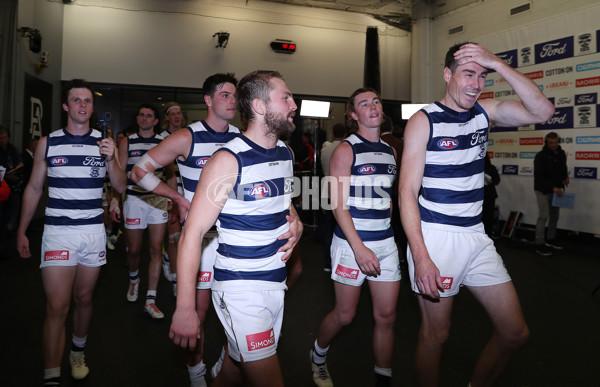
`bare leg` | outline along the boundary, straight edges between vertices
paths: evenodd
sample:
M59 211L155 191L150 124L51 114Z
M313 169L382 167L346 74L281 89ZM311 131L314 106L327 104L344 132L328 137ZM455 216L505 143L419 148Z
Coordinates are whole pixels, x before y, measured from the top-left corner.
M150 246L150 259L148 277L148 290L157 290L159 280L162 268L162 243L166 229L166 222L161 224L149 224L148 226Z
M241 363L236 362L229 357L227 347L226 352L221 370L211 385L211 387L228 387L232 386L241 385L243 378L241 366Z
M141 249L144 229L127 229L126 227L125 231L127 247L128 247L127 254L129 269L130 272L134 272L138 270L140 261Z
M415 357L416 368L418 385L436 387L439 383L439 365L444 343L447 339L450 327L450 319L453 302L453 297L442 298L436 302L432 301L419 295L418 299L421 312L421 323Z
M296 245L292 252L292 253L286 264L288 273L286 283L288 287L289 291L297 281L302 273L303 268L301 260L300 248L299 245Z
M326 348L341 329L352 321L355 315L361 289L361 287L352 286L344 284L338 282L334 282L334 286L336 301L334 309L324 318L320 326L317 338L317 344L322 348Z
M74 326L73 332L75 336L82 338L86 337L89 329L93 311L93 292L100 273L100 267L89 267L78 265L76 271L75 279L73 288L74 304L73 320Z
M392 368L394 341L394 332L393 330L396 317L396 310L400 285L400 281L392 282L381 282L369 281L369 285L373 304L373 311L375 323L373 338L373 348L375 359L375 366L382 368Z
M61 366L61 361L65 345L65 323L68 313L71 301L71 296L76 270L75 266L67 267L46 267L42 269L42 279L47 298L46 313L46 317L43 328L43 340L42 347L45 369L58 368Z
M188 352L188 356L187 363L190 367L198 364L203 360L204 340L204 323L208 309L210 305L211 295L210 289L200 289L196 291L196 309L197 313L200 323L201 338L194 349Z
M514 356L520 347L526 343L529 337L529 331L523 317L521 307L513 283L509 282L500 285L481 287L469 287L469 289L484 307L491 319L494 326L494 331L492 337L481 354L474 371L471 381L471 387L492 386Z

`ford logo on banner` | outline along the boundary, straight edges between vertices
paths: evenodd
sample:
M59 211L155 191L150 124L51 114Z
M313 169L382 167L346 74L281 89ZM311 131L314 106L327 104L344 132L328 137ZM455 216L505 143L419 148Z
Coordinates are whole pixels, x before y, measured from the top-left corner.
M537 64L573 57L574 53L574 40L573 36L537 44L535 46L535 63Z
M502 168L502 174L507 175L518 175L518 165L503 165Z
M575 171L574 175L576 178L597 179L597 168L585 167L575 167Z
M587 93L585 94L581 94L575 95L575 105L580 105L597 104L597 93Z
M544 123L535 125L536 130L554 129L573 128L573 107L565 107L555 108L555 112L553 116Z
M516 68L518 67L518 51L519 50L516 49L507 51L504 52L496 53L496 57L497 56L501 59L508 65L511 67ZM496 71L489 69L488 68L488 73L492 73Z

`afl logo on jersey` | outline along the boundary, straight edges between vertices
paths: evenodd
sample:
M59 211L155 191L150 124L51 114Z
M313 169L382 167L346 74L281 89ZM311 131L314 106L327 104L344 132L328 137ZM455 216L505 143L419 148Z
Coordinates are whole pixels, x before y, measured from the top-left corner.
M459 144L459 143L457 139L449 138L443 138L445 139L440 139L437 144L439 148L448 150L456 148Z
M208 160L210 158L208 157L201 157L203 158L199 158L196 162L196 165L201 168L203 168Z
M142 156L143 152L140 150L132 150L134 151L130 151L130 157L137 157Z
M269 186L263 183L256 183L249 191L249 195L256 198L260 198L270 196L270 190Z
M358 173L362 175L372 174L376 172L376 167L373 165L363 165L365 166L361 166L358 170Z
M68 164L69 160L65 157L55 157L49 161L54 166L60 166Z

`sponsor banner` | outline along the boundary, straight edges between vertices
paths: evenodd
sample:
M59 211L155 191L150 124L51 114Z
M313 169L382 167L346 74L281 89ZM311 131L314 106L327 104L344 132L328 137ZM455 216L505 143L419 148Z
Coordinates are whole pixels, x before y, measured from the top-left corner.
M575 167L574 177L576 178L593 179L597 179L597 168L589 167Z
M552 98L554 99L553 103L556 107L571 106L573 105L574 101L574 97L571 95L567 95L563 96L557 96L556 99Z
M495 142L494 141L493 139L488 139L488 147L491 146L493 146Z
M535 125L536 130L560 129L573 128L573 107L563 107L561 108L557 107L553 116L548 120L544 123Z
M518 170L519 166L517 165L502 165L502 174L505 175L518 175Z
M519 49L518 61L519 67L527 66L535 64L535 58L533 54L534 50L535 49L531 46L527 46Z
M595 76L597 77L593 77L577 79L575 83L575 87L579 88L583 87L594 86L599 86L600 84L600 76Z
M533 174L533 167L531 166L521 166L519 169L518 175L532 176Z
M579 151L575 152L575 159L578 160L600 160L600 152L596 152L590 151L589 152L583 151Z
M518 156L517 152L495 152L495 157L497 158L516 159L518 158Z
M533 80L538 79L540 79L544 77L544 72L541 70L532 72L528 73L525 73L524 75Z
M538 64L573 57L574 55L574 51L573 36L563 38L542 43L535 44L535 63Z
M544 141L544 137L526 137L524 138L520 138L519 141L519 145L533 145L538 146L543 145Z
M577 136L575 142L577 144L600 144L600 136Z
M575 105L596 105L598 100L597 97L597 93L587 93L583 94L576 94L574 98Z
M538 152L520 152L519 154L519 158L524 159L534 159Z
M494 92L484 92L486 93L481 93L478 99L487 99L494 98Z
M587 32L575 36L575 51L573 55L578 56L590 54L596 52L595 47L596 46L595 41L595 36L591 33Z
M577 128L596 127L596 109L594 105L581 105L575 107L574 116L574 127Z
M565 67L560 67L548 69L545 70L544 73L546 77L553 77L559 75L568 74L573 72L573 66L567 66Z
M588 71L593 70L600 70L600 61L592 61L594 62L581 63L576 65L576 72Z
M505 61L510 67L517 68L519 64L518 55L518 51L515 49L507 51L494 54L499 57L501 59ZM488 69L488 74L491 73L495 72L494 70Z

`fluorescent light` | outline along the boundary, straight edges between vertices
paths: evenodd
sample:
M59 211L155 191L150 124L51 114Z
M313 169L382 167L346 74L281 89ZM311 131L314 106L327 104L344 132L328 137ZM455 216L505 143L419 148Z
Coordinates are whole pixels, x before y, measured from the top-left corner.
M422 108L428 105L429 104L402 104L401 107L402 119L404 120L408 120L411 116Z
M330 103L331 102L308 100L302 100L300 112L300 116L314 117L327 118L329 117Z

